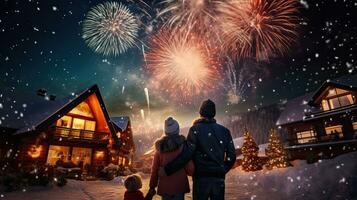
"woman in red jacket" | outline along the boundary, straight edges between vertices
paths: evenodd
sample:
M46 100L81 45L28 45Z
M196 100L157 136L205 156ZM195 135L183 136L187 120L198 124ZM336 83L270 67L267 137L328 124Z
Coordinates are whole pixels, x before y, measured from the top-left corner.
M187 175L193 176L194 170L194 166L192 160L182 169L171 175L172 176L159 177L158 172L160 167L164 167L168 163L173 160L181 153L185 139L185 137L179 134L180 130L179 124L176 120L170 117L165 120L165 124L164 131L165 135L161 138L156 141L155 144L156 151L155 153L151 171L150 187L149 194L156 193L155 188L158 187L157 194L161 196L163 200L184 200L185 193L189 193L190 189L188 180Z

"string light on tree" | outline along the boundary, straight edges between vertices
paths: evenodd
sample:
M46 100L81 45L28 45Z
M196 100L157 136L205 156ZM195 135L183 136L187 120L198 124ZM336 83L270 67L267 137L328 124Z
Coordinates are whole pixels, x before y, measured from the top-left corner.
M257 145L252 136L247 130L244 135L244 140L243 145L241 150L242 150L243 157L242 164L242 170L249 172L250 171L254 171L261 170L262 168L262 164L259 157L258 158L259 149L258 145Z
M290 164L288 161L287 156L287 155L282 144L275 128L270 131L269 142L268 146L265 151L266 155L269 159L266 165L267 169L280 168L285 168L291 165Z

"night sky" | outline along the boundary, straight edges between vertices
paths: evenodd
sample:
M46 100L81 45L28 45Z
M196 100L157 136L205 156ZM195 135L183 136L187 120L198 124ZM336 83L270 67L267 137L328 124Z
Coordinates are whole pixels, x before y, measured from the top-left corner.
M155 13L160 7L154 2L148 2L152 7L149 13L154 16L150 19L146 19L146 23L153 24L153 30L148 33L142 29L137 47L130 48L125 54L115 57L106 57L94 52L86 45L81 36L81 25L88 10L104 0L93 1L76 0L72 1L38 0L17 1L13 0L1 0L0 5L0 65L1 69L0 78L0 89L13 88L19 91L34 92L40 88L46 88L48 92L61 96L66 96L73 92L86 88L95 83L99 85L108 110L113 115L119 115L140 116L140 109L146 109L146 103L144 89L146 85L146 77L142 69L144 64L142 51L140 42L146 42L147 38L158 29L159 23L155 21ZM249 80L256 83L249 88L241 102L237 104L230 104L226 98L218 98L217 105L220 115L244 112L263 106L283 101L317 89L327 78L333 78L355 72L357 68L356 62L357 34L357 2L352 0L328 0L324 1L300 0L300 16L303 20L299 33L299 39L287 56L272 58L269 63L260 63L257 71L253 66L251 73L255 73L254 80ZM161 98L151 95L152 113L158 116L174 115L184 123L191 121L196 117L195 111L199 108L196 102L191 105L177 105L172 102L164 102ZM142 15L141 10L145 8L138 5L128 4L130 9L138 16ZM225 96L223 91L217 91L211 96Z

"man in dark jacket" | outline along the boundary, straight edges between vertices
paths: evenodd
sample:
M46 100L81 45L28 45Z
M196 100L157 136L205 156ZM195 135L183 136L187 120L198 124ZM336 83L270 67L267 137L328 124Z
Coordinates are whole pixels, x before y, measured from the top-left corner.
M195 165L195 172L193 178L193 200L224 200L225 180L225 174L231 169L235 162L236 158L235 149L231 135L229 130L220 124L217 124L214 118L216 113L214 101L206 100L202 104L199 112L201 117L195 121L192 127L190 128L184 148L182 152L177 158L166 165L161 171L161 175L165 174L169 176L185 166L188 161L192 159Z

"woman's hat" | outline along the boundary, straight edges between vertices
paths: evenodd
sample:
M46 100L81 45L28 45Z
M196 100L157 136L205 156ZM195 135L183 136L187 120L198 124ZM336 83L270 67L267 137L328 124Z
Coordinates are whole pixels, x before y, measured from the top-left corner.
M179 135L179 133L180 129L179 124L176 120L171 117L168 117L165 121L164 131L166 136Z

